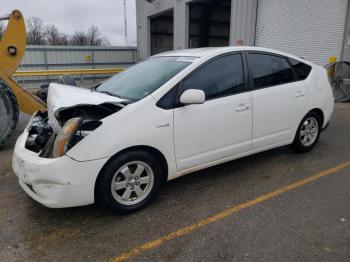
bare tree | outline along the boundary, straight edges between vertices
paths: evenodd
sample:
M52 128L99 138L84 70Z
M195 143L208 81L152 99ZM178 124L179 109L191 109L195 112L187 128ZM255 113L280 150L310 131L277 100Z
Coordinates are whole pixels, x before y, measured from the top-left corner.
M75 32L72 37L70 43L71 41L71 45L81 46L85 46L88 45L88 38L84 31L75 31Z
M32 17L27 20L27 43L33 45L41 45L45 44L45 32L43 22L39 17Z
M54 25L52 24L45 27L46 39L46 40L49 45L67 45L68 43L68 36L60 32L59 31L57 27Z
M69 36L64 33L61 33L61 35L60 39L61 45L68 45L69 43Z
M57 27L55 25L51 24L52 25L47 25L45 28L46 36L46 40L49 45L59 45L60 43L60 34Z
M101 34L97 26L93 25L88 29L87 34L88 45L93 46L100 46L102 43Z
M100 39L102 40L101 45L102 46L111 46L111 44L108 38L104 36Z
M69 45L67 44L78 46L109 46L110 44L109 40L105 37L101 35L101 33L96 25L92 25L86 32L79 30L75 31L73 35L69 36L66 34L59 31L56 25L52 24L45 26L43 22L40 18L36 17L32 17L27 20L27 44L38 45L48 44L51 45ZM1 26L0 28L0 36L1 34Z

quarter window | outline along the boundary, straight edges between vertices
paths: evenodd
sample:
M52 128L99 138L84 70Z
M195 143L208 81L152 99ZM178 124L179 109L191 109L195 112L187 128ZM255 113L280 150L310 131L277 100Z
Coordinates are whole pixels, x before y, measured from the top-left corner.
M248 60L252 71L252 75L254 82L254 88L259 89L257 88L262 88L270 86L279 85L293 81L293 72L287 60L281 57L265 54L250 53L248 56Z
M298 76L299 79L301 80L305 80L307 78L311 71L311 66L308 65L299 61L294 59L290 59L291 65L292 63L293 68Z
M184 80L182 90L193 89L198 89L204 91L207 99L212 99L224 96L230 95L244 91L244 75L242 58L241 54L235 54L233 55L228 55L217 59L207 64L191 75L191 76Z

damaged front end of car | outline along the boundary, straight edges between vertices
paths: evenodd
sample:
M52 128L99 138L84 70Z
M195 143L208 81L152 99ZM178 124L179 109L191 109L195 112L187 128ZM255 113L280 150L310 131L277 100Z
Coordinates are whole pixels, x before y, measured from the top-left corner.
M18 138L13 152L12 166L21 187L28 195L38 202L50 208L59 208L91 204L95 202L94 195L94 186L98 173L109 158L100 158L85 160L79 159L69 156L69 152L88 139L87 137L92 135L106 125L107 119L127 106L131 102L127 100L92 91L87 89L55 84L50 84L47 107L47 112L36 112L31 118L23 133ZM83 159L86 150L80 152Z
M27 127L28 135L25 145L26 149L36 153L43 158L57 158L62 156L74 146L103 124L101 120L123 109L126 105L125 101L120 101L115 98L102 94L93 93L88 90L80 90L83 101L76 100L68 101L73 96L78 94L71 94L71 87L54 85L49 93L48 104L48 112L36 112L32 117ZM63 97L65 99L60 101Z
M27 127L28 135L25 146L29 150L33 152L38 153L40 157L47 158L57 158L62 156L71 148L78 143L92 132L102 125L102 119L121 110L125 106L120 104L119 105L107 103L106 104L96 105L81 105L63 109L57 111L55 115L57 121L61 127L59 131L55 132L54 128L50 125L49 117L47 112L38 112L33 115Z

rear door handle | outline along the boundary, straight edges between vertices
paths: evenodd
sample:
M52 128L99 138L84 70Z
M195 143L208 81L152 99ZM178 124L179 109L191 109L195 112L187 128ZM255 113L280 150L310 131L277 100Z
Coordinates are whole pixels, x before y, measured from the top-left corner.
M307 94L303 91L297 91L295 95L295 97L296 97L299 98L297 97L302 97L306 95Z
M250 107L250 105L248 104L243 103L243 104L238 105L235 110L237 112L245 111L249 109Z

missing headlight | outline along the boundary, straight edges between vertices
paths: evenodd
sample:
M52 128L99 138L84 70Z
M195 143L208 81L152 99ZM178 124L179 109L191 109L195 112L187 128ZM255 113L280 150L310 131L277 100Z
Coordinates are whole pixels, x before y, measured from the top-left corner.
M29 150L37 153L41 151L41 149L45 146L52 135L53 131L49 124L47 122L47 113L37 112L32 116L32 117L27 127L28 132L28 136L25 147Z

